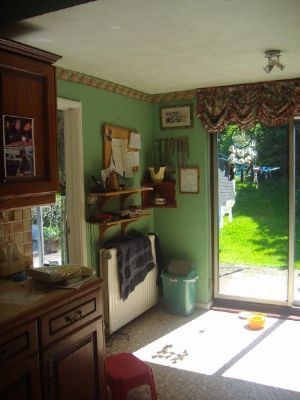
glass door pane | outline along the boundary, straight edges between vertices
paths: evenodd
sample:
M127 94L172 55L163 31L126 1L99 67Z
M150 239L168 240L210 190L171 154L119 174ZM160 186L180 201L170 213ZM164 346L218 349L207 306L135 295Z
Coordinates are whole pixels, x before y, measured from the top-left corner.
M269 129L258 124L254 130L244 131L235 126L231 126L224 132L218 136L217 148L218 152L218 214L219 218L218 241L218 294L223 296L245 298L252 300L270 300L276 302L287 302L288 266L288 220L289 216L288 189L288 145L289 131L288 126Z

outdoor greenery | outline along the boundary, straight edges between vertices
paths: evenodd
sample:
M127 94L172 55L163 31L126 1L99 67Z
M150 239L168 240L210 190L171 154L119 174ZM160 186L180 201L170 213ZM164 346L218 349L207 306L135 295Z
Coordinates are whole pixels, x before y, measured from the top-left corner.
M230 154L230 148L232 144L232 136L238 131L247 133L252 139L251 146L255 151L256 155L252 161L255 165L272 166L279 166L279 175L286 176L288 168L288 124L280 127L272 128L265 127L258 123L255 127L246 131L241 130L235 125L229 126L222 134L218 136L218 153L227 158Z
M52 205L48 205L41 207L42 212L43 224L43 232L44 240L60 240L63 236L63 211L64 197L57 193L56 198L56 203ZM32 223L37 225L37 209L33 207L32 214Z
M258 187L248 177L244 182L240 181L239 176L235 176L236 186L236 195L235 204L232 210L233 216L232 224L228 222L228 217L224 217L224 226L219 232L219 263L224 263L252 265L266 267L287 268L288 264L288 132L287 126L276 128L266 128L258 125L251 132L256 154L253 165L274 166L280 166L279 172L270 179L261 181ZM295 252L295 267L300 270L300 179L296 184L296 229ZM227 157L230 153L229 148L232 143L231 137L236 127L230 127L221 135L219 135L218 151ZM299 126L297 126L297 137L299 137ZM299 176L298 169L295 176Z
M288 180L283 178L278 181L273 180L263 182L257 190L254 185L248 182L242 183L237 180L236 185L236 189L237 193L235 206L233 208L233 219L232 223L228 223L228 216L224 220L224 227L220 229L219 240L219 263L241 264L282 268L287 268L288 258ZM300 185L297 185L296 198L296 224L295 257L295 267L300 270Z
M43 230L43 234L44 240L59 240L60 236L60 229L57 227L50 226L46 227L44 225Z
M288 247L288 212L287 181L283 180L275 183L273 181L265 182L257 190L253 184L236 182L236 189L237 193L235 206L233 208L233 222L228 224L226 218L224 226L220 231L219 237L220 243L220 263L243 264L260 266L283 267L287 267Z

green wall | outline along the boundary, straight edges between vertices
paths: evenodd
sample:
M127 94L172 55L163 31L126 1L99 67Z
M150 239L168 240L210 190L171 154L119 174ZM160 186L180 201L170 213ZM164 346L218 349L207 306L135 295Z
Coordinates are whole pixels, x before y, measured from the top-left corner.
M197 301L201 303L208 303L212 297L210 288L211 280L210 206L209 167L209 139L195 115L195 102L194 105L194 128L160 131L159 112L160 104L154 105L115 94L111 92L90 87L85 85L58 80L57 86L58 96L82 102L85 186L86 194L93 185L89 175L99 175L102 165L102 124L108 123L139 130L142 136L142 149L140 153L140 169L134 175L133 181L127 183L133 186L139 186L147 167L151 162L152 140L156 138L188 136L190 143L190 158L187 166L200 166L200 189L199 194L179 194L178 175L177 176L176 192L177 208L153 208L153 216L133 224L129 227L143 232L154 231L159 234L163 254L167 264L171 259L178 258L192 259L199 273L199 279L197 287ZM97 227L88 224L87 236L89 263L97 268L98 264L99 235ZM118 233L118 228L110 228L105 239ZM140 196L136 195L128 201L140 204ZM186 104L187 100L183 102L172 102L172 104ZM171 105L166 103L162 105Z
M102 168L103 141L102 128L103 124L107 123L137 130L141 133L142 147L140 154L140 167L138 171L134 173L133 179L126 182L127 186L139 187L145 168L145 161L152 145L152 105L148 103L139 101L115 94L111 92L94 88L86 85L59 80L57 82L57 95L59 97L82 102L83 141L85 190L86 194L94 184L91 179L91 175L99 176ZM98 257L99 249L99 230L97 225L87 224L87 241L88 263L98 270L99 261ZM153 217L149 217L130 225L130 228L145 232L153 231ZM120 226L109 228L105 236L105 240L119 233ZM128 203L141 204L140 195L133 195L128 199Z
M177 208L154 209L154 219L155 229L159 236L167 263L173 258L192 259L199 274L199 279L197 287L197 301L201 303L208 303L211 299L211 252L210 207L210 188L209 167L210 163L209 156L209 136L201 126L199 120L196 116L195 101L193 103L193 111L194 121L193 128L168 130L160 130L159 110L161 106L168 106L168 103L161 104L153 106L153 138L160 138L189 136L190 158L187 163L187 166L198 166L200 170L200 175L199 194L179 194L179 173L177 170L176 187L176 192ZM172 102L173 105L192 103L185 100L180 102Z

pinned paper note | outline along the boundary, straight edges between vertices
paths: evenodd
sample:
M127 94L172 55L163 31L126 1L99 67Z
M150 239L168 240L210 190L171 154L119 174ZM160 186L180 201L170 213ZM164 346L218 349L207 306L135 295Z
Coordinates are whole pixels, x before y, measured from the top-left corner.
M139 156L139 151L131 151L129 152L128 153L128 157L130 158L130 162L133 168L135 167L139 167L140 163Z
M141 137L140 133L135 132L131 132L130 134L129 143L129 147L135 149L141 149Z
M127 155L130 153L127 150L127 140L123 139L119 139L113 138L112 141L112 150L111 169L118 173L118 174L122 176L128 177L128 178L133 176L132 171L132 164L131 157Z

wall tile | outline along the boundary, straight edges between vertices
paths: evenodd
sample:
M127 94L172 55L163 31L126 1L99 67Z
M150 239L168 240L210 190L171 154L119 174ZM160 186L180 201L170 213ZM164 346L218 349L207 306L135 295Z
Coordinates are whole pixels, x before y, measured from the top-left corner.
M13 224L11 223L6 223L5 225L4 223L4 227L5 235L6 237L11 234L13 233Z
M24 255L27 256L32 255L33 253L32 243L27 243L25 244L24 245Z
M24 242L23 233L19 233L19 234L14 235L14 242L17 244L23 244Z
M31 221L31 209L29 208L25 209L23 209L23 220L28 220L30 219Z
M33 257L32 249L32 245L31 208L21 209L0 211L0 246L4 247L6 243L12 240L16 243L19 251L21 255L25 255Z
M31 232L32 228L31 220L27 220L23 221L23 232Z
M7 211L6 218L7 221L14 221L14 211L10 210L12 211Z
M17 221L19 222L14 222L13 225L13 231L15 234L18 233L22 233L23 231L23 222L21 221Z
M32 241L32 233L30 232L26 232L23 234L24 240L23 244L24 243L31 243Z
M22 209L17 209L19 210L14 210L13 214L14 216L14 221L22 221L23 217L23 214Z
M17 246L18 250L21 255L24 255L24 245L22 244L17 244Z

